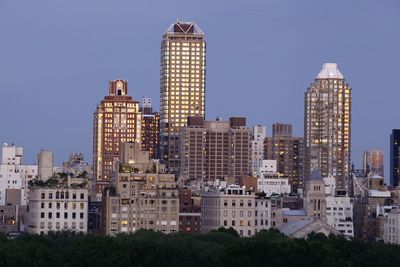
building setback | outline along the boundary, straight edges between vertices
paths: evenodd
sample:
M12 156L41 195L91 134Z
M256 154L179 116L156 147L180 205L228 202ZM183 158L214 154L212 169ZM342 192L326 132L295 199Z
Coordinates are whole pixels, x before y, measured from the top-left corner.
M305 94L304 134L305 150L306 155L304 162L305 173L303 177L309 177L313 169L318 169L323 177L332 176L336 178L336 184L338 188L349 189L351 145L351 89L338 69L336 63L325 63L322 69Z
M94 178L96 182L96 187L97 197L100 198L103 190L109 183L112 173L113 167L113 163L120 158L120 152L122 143L127 142L141 142L141 114L139 110L139 102L132 99L128 94L128 82L124 80L117 80L113 81L109 81L109 94L101 102L98 106L94 114L93 129L93 162Z
M166 164L169 171L179 174L180 163L179 134L179 129L186 126L188 116L198 116L205 117L205 89L206 47L205 36L202 30L193 22L180 22L178 21L170 26L164 34L161 46L160 109L160 149L162 162Z
M246 119L242 117L233 117L228 121L217 120L215 121L206 121L201 117L188 117L188 126L181 129L181 176L187 179L196 179L201 182L214 181L223 177L231 177L238 182L241 176L250 174L250 146L251 130L246 127Z

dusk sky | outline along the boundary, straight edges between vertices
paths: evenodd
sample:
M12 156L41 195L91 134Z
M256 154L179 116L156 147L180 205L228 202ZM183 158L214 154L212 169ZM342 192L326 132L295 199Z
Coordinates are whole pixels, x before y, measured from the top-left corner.
M260 0L193 1L71 0L0 0L0 142L14 143L24 147L25 163L32 163L42 148L54 150L56 164L60 164L72 152L82 152L90 163L92 156L92 119L96 106L107 93L108 80L121 78L129 80L129 94L139 101L143 97L151 97L156 111L159 105L160 63L160 44L163 32L176 20L196 22L205 33L207 42L206 109L207 120L217 117L246 116L248 126L259 124L266 125L270 136L273 122L293 123L295 135L303 135L304 92L313 81L325 62L336 62L353 90L352 123L352 159L359 168L362 150L377 148L385 151L385 176L388 181L389 136L392 128L400 128L399 108L400 92L400 0L379 1L375 0L306 1Z

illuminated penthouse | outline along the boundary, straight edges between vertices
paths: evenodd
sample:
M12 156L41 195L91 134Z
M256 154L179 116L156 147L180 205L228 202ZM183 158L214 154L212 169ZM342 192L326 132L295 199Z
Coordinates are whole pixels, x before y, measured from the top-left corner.
M336 63L326 63L318 75L305 94L305 120L304 124L305 128L304 132L305 148L305 177L309 177L313 169L318 169L323 177L332 176L336 178L336 184L338 189L347 189L349 185L348 181L350 169L351 142L350 138L351 134L351 89L338 69Z
M194 22L180 22L178 21L170 26L164 34L161 47L160 100L160 117L161 121L160 130L160 149L162 162L166 164L169 172L179 173L180 160L179 147L179 128L187 126L187 116L198 116L205 117L205 76L206 54L206 45L204 33Z

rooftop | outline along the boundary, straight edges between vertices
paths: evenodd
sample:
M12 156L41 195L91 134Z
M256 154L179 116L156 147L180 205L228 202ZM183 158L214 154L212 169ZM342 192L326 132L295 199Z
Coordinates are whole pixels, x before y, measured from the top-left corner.
M199 34L204 35L204 33L200 28L198 25L193 22L185 22L176 20L178 21L174 23L170 25L170 26L165 32L165 33L174 34Z
M344 78L340 71L338 70L337 65L336 63L324 63L323 66L322 70L319 73L316 78L319 79L344 79Z

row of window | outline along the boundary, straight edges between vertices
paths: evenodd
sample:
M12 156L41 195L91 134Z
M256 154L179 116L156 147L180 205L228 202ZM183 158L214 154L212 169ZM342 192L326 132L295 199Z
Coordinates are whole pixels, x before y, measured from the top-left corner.
M52 212L48 212L47 214L47 218L50 219L57 218L55 219L60 219L61 213L59 212L55 212L55 218L53 215L54 213ZM71 218L73 219L77 219L77 214L76 212L72 212L71 214ZM85 217L83 212L80 212L79 215L79 219L84 219L84 217ZM44 219L45 217L45 212L41 212L40 214L40 218ZM68 216L68 212L64 212L64 219L68 219L69 215Z

